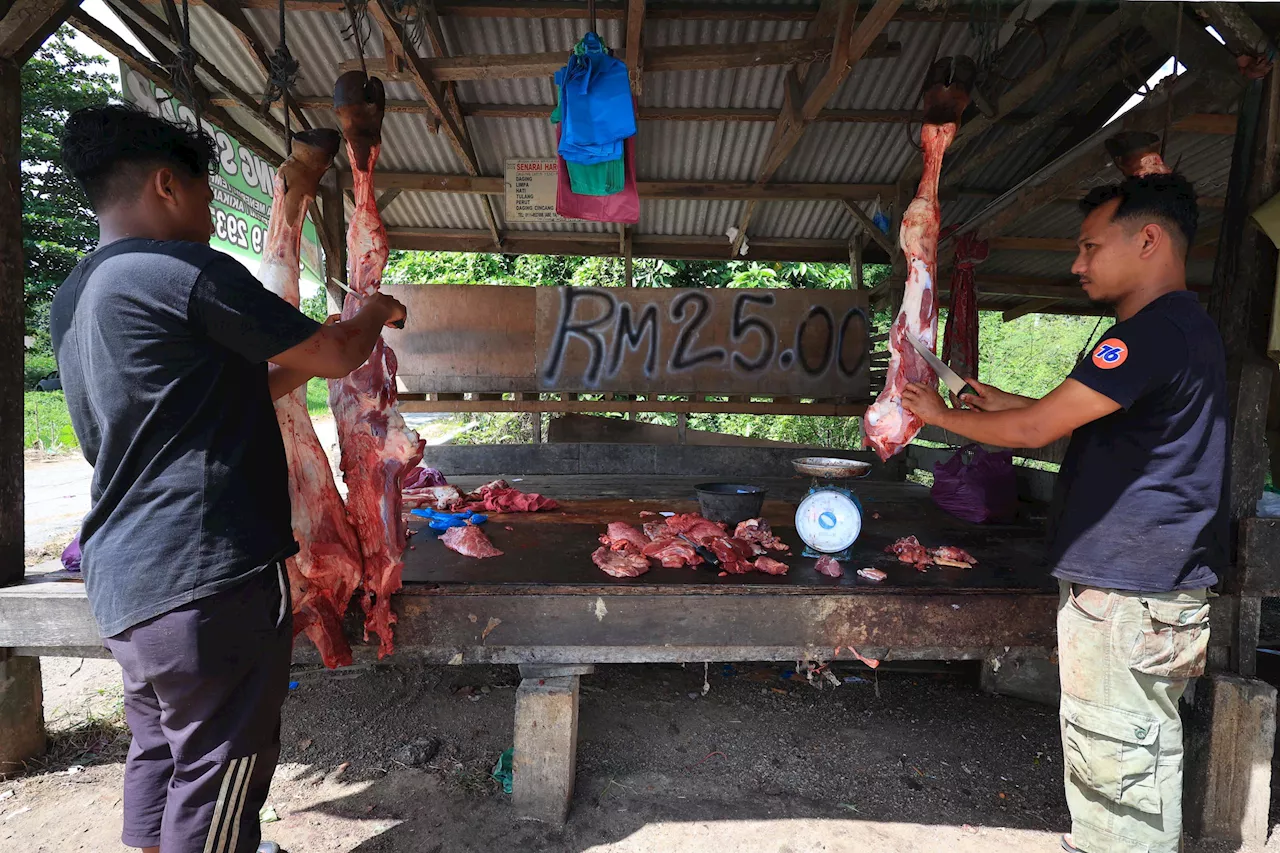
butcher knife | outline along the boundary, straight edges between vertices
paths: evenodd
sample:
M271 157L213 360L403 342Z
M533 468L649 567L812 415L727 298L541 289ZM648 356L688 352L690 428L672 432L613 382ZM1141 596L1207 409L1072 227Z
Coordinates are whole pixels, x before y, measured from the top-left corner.
M958 397L968 394L978 397L979 393L912 334L905 335L919 353L930 365L948 388Z
M677 534L678 538L689 544L711 569L716 570L720 569L720 561L711 549L695 542L685 534Z
M363 302L362 296L347 285L335 278L331 277L330 281L348 294ZM405 320L401 319L391 324L398 329L403 329L405 326Z

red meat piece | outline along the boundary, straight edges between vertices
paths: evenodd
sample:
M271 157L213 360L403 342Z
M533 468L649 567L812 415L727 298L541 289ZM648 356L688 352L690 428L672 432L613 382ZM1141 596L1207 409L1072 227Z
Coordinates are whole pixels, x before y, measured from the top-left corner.
M654 541L669 538L673 535L663 519L659 521L645 522L642 526L642 530L644 534L649 540Z
M843 569L839 562L834 557L828 556L822 556L816 561L815 568L818 573L829 577L838 578L843 576Z
M755 518L746 520L738 524L734 532L735 537L751 543L755 548L755 554L765 554L769 551L789 553L790 549L784 542L774 535L767 521L761 518Z
M756 557L751 544L739 539L723 536L711 539L706 543L720 561L722 570L729 574L745 574L753 569L751 561Z
M900 539L885 548L886 553L895 554L901 562L913 565L921 571L933 561L929 553L914 535Z
M624 522L613 522L608 525L607 532L598 538L601 543L613 550L619 550L629 546L637 551L642 551L651 541L633 526Z
M502 551L493 546L489 539L479 527L469 524L464 526L450 528L442 535L441 540L445 546L456 552L467 556L481 559L504 555Z
M613 550L606 546L601 546L592 555L593 562L603 571L611 576L621 578L635 578L650 570L649 560L629 545L619 550Z
M700 545L709 545L710 540L728 536L727 529L724 525L710 521L696 513L674 515L668 518L666 522L672 533L685 535Z
M783 563L767 556L760 556L755 561L754 565L755 569L766 574L773 575L786 575L789 567Z
M672 568L694 567L704 562L691 545L677 538L668 536L651 541L643 548L642 553L647 558L658 560L663 567Z

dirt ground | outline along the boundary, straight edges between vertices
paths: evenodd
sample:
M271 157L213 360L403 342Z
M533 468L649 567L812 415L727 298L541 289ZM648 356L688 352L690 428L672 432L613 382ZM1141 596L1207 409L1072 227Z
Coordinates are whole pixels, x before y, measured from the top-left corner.
M1062 765L1055 713L1049 708L979 692L974 671L957 664L948 672L875 674L851 664L837 674L859 680L819 690L772 664L711 666L706 683L702 666L609 666L583 679L577 789L569 824L561 829L519 819L489 771L511 740L516 670L503 667L435 667L401 661L395 666L368 666L340 672L298 667L284 717L284 751L269 803L278 819L265 832L294 853L569 851L576 853L724 853L728 850L776 853L946 851L950 853L1056 852L1058 835L1069 826L1061 788ZM118 671L111 661L45 658L43 667L53 749L47 765L0 786L0 851L119 851L124 732L120 724ZM1233 847L1190 844L1188 853L1218 853Z

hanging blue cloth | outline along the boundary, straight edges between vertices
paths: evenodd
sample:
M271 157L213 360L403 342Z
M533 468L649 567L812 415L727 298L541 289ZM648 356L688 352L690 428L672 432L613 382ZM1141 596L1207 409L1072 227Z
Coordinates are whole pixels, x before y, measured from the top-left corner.
M596 33L588 33L575 49L566 66L554 75L557 85L562 87L563 97L561 107L562 131L559 153L567 161L590 164L619 160L622 155L622 141L636 134L636 120L628 73L625 63L611 56Z

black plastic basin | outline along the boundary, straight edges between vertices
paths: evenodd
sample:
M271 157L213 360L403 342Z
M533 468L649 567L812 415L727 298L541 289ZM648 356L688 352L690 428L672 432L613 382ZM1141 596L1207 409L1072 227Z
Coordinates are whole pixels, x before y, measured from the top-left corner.
M766 492L764 488L751 485L727 483L703 483L695 486L701 515L712 521L733 525L760 515Z

